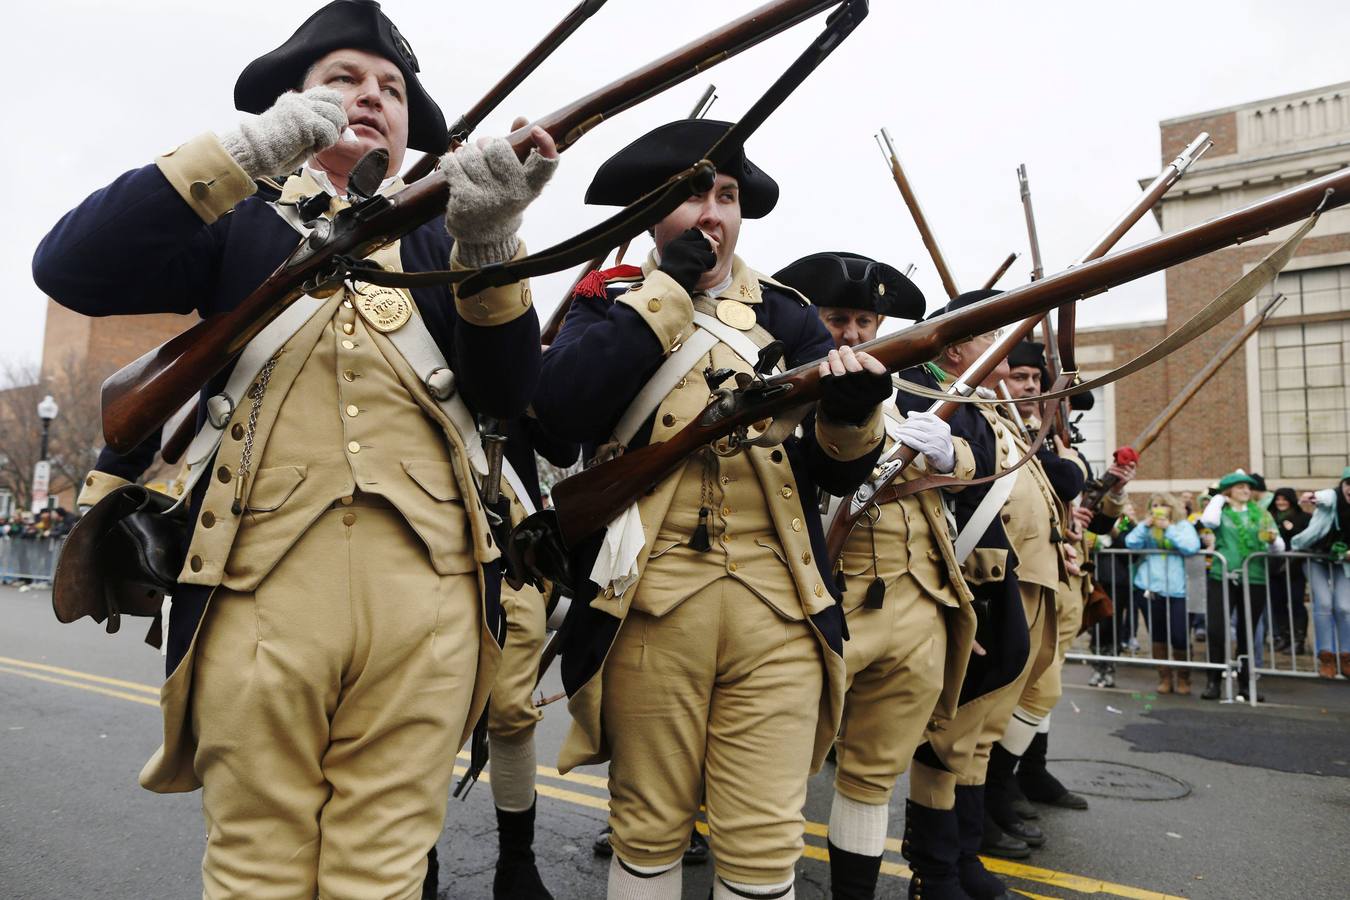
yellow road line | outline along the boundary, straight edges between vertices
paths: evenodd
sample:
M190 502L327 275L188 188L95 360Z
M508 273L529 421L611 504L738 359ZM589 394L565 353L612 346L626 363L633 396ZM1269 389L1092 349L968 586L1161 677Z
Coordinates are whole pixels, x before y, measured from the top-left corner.
M67 669L0 656L0 672L84 690L157 708L159 689L151 686ZM988 869L995 873L1087 894L1103 894L1138 900L1185 900L1183 898L1158 892L989 857L981 857ZM608 812L608 798L538 782L536 789L540 795L576 805ZM605 790L608 782L602 777L573 772L563 775L554 767L537 766L537 773L543 777ZM880 872L894 877L909 878L912 872L905 864L883 861ZM802 854L813 860L828 861L828 849L807 843ZM806 821L805 834L826 839L829 830L824 823ZM898 855L901 841L888 837L885 847ZM146 693L134 694L101 686L105 684L128 688ZM455 775L462 775L467 769L463 766L454 766ZM80 680L51 676L44 672L67 675ZM460 752L456 757L467 761L468 753ZM489 772L481 775L483 782L490 782ZM699 830L707 834L706 824L699 823ZM1018 891L1026 896L1039 899L1039 895Z
M95 675L65 668L0 656L0 664L35 670L133 690L146 692L158 697L160 693L160 687L108 677Z
M114 690L96 685L58 678L36 672L13 668L6 666L0 666L1 672L50 683L77 688L158 708L160 705L158 700L147 697Z

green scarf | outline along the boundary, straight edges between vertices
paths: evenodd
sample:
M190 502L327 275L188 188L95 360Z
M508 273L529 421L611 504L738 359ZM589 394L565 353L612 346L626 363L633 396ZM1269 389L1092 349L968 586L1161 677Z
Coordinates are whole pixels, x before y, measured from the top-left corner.
M1239 572L1244 561L1251 555L1268 549L1268 543L1261 538L1262 531L1275 532L1274 518L1256 502L1250 501L1239 511L1226 503L1222 509L1220 527L1215 531L1216 549L1226 560L1228 573ZM1254 584L1266 584L1266 564L1264 558L1251 562L1248 568L1249 581ZM1223 575L1218 566L1211 567L1210 576L1218 580Z

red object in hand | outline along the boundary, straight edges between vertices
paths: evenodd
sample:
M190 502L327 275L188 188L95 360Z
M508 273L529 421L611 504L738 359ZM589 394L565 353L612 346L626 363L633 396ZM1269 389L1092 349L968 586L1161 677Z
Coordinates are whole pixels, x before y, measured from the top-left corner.
M620 265L607 269L597 269L584 276L577 284L572 294L577 297L592 297L603 298L607 296L606 286L608 281L613 278L631 278L643 275L640 267L628 265Z
M1123 446L1114 451L1113 457L1114 461L1119 466L1137 465L1140 458L1138 452L1131 447L1127 446Z

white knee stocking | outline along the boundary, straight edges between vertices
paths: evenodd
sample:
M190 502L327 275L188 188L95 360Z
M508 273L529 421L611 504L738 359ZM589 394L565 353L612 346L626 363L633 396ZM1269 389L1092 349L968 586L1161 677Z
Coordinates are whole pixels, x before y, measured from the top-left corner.
M888 804L865 804L851 799L836 791L833 800L830 814L828 835L830 843L842 850L863 856L878 857L883 855L888 823Z
M1021 757L1025 752L1034 738L1042 721L1042 717L1018 707L1014 711L1003 736L999 742L1008 753L1014 756Z
M607 900L679 900L682 893L682 865L681 860L667 866L648 867L638 866L622 862L617 853L612 856L608 876Z
M726 881L719 877L714 877L713 900L764 900L794 900L795 896L794 880L790 879L785 882L773 885L760 885Z
M499 740L489 734L489 764L490 784L495 806L505 812L523 812L529 810L535 801L536 765L536 753L533 735L518 744Z

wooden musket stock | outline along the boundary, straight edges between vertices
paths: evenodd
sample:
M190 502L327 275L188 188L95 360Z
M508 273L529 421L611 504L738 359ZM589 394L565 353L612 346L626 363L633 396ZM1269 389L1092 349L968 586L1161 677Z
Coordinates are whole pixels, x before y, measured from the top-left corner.
M444 212L449 192L442 176L432 173L396 192L352 227L310 250L308 238L280 267L234 309L206 319L113 374L103 383L102 400L104 435L108 445L120 453L131 450L236 357L243 347L301 294L333 287L337 272L334 262L339 257L363 258ZM775 0L507 136L508 141L523 160L532 146L530 131L536 125L548 132L563 151L596 125L836 4L840 0Z
M996 297L923 322L860 346L893 372L930 360L945 346L1043 313L1063 303L1095 295L1115 286L1234 244L1247 241L1309 216L1320 207L1333 208L1350 203L1350 169L1344 169L1183 230L1157 238L1007 292ZM818 364L813 362L769 379L759 388L717 396L697 419L665 441L631 451L557 483L552 493L563 541L570 547L602 528L659 483L700 447L742 430L763 419L816 400L819 395Z

